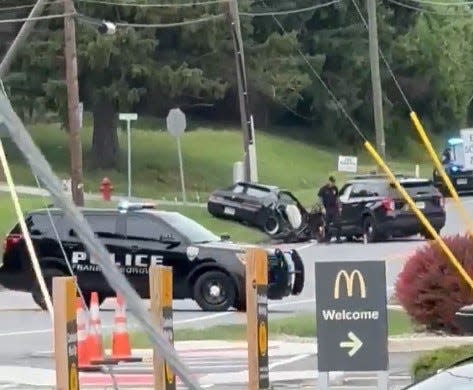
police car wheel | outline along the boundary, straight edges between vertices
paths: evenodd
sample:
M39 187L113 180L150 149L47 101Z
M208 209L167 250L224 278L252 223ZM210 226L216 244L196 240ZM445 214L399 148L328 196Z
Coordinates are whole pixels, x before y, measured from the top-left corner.
M205 311L225 311L235 303L236 293L236 289L232 280L224 273L220 271L209 271L199 276L194 286L194 298L198 305Z
M45 281L46 287L50 296L52 297L52 281L54 277L62 277L67 275L64 272L56 268L48 268L43 270L43 277ZM31 295L35 303L43 310L47 310L47 306L42 293L39 283L35 281L32 286Z

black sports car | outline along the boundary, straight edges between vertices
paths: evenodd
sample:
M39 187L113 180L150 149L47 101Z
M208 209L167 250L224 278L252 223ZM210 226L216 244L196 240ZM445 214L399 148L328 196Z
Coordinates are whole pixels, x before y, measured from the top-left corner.
M176 212L163 211L141 205L126 205L118 209L82 209L82 213L97 236L103 242L117 266L126 276L129 282L141 297L149 299L149 267L153 264L164 264L173 268L174 299L194 299L203 310L223 311L232 306L240 310L245 310L245 252L247 245L233 243L214 234L196 222ZM69 224L61 209L37 209L27 214L25 220L31 235L47 286L51 294L52 279L57 276L71 275L64 256L64 251L85 297L92 292L98 292L100 302L115 294L104 277L99 266L90 255ZM45 303L34 274L19 224L16 224L5 239L4 245L3 264L0 268L0 284L9 289L30 292L36 303L45 310ZM304 283L304 267L301 259L296 251L282 251L268 247L268 299L278 299L301 293ZM54 229L50 219L54 221Z
M305 209L291 192L281 189L277 187L246 182L239 182L226 188L215 190L209 198L207 205L209 213L216 217L221 218L229 219L247 224L258 228L265 232L270 236L274 236L286 230L292 230L300 228L303 222L303 215L307 213Z

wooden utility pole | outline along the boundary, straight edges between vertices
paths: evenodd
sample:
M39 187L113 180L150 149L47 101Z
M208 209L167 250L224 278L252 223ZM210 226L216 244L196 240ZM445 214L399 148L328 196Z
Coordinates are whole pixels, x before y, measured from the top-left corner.
M69 142L71 171L71 186L73 201L78 206L84 206L83 182L82 161L82 149L80 133L79 102L77 59L76 43L75 22L74 16L65 16L64 21L65 55L66 76L67 90ZM70 14L74 12L74 7L73 0L64 0L64 10L65 14Z
M374 117L375 125L377 150L381 157L385 158L385 142L383 117L382 92L379 64L379 51L377 27L376 4L376 0L367 0L367 1L369 36L369 52L372 84Z
M258 181L255 176L256 164L256 154L254 140L253 128L251 118L249 111L249 100L244 57L243 42L241 32L239 13L237 0L230 0L228 17L230 24L230 31L232 35L235 57L237 78L241 124L243 135L244 151L245 155L244 166L244 175L245 181Z

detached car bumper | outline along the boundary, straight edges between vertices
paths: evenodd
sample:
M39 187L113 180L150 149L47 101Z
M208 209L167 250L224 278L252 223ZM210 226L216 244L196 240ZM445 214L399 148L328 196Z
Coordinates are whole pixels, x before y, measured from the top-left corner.
M296 250L284 252L276 248L273 253L269 253L268 258L269 263L268 268L269 277L268 280L268 299L279 300L292 295L299 295L303 289L305 281L305 274L303 262Z

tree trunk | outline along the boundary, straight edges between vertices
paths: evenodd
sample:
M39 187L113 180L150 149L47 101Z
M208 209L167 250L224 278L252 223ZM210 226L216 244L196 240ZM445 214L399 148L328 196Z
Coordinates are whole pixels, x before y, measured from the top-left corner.
M95 106L93 113L93 124L94 122L92 145L92 159L94 168L100 168L104 169L111 168L118 168L119 156L119 146L117 130L117 117L115 108L111 102L104 100L99 102Z

